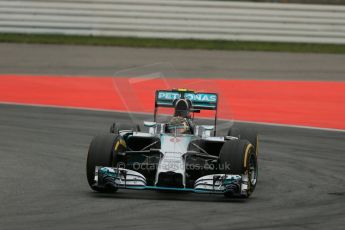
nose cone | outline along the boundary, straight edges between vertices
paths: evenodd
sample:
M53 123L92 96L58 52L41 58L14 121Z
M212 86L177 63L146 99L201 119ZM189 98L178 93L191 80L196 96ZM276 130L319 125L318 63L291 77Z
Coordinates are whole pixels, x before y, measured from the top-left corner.
M166 152L173 152L182 154L186 152L187 152L189 141L190 143L190 137L186 136L180 136L176 137L169 135L163 135L161 138L161 150L163 153Z

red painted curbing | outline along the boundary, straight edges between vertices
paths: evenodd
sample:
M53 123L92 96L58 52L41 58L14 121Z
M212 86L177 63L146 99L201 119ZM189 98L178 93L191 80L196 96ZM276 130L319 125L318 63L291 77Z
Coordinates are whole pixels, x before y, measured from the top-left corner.
M57 76L34 76L0 75L0 102L20 103L78 107L82 108L105 109L138 112L153 112L154 95L155 89L178 88L189 88L201 91L207 91L218 92L220 97L219 118L287 124L311 126L327 128L345 129L345 82L279 81L236 80L214 79L173 79L169 78L161 79L113 77L79 77ZM203 116L210 115L204 112Z

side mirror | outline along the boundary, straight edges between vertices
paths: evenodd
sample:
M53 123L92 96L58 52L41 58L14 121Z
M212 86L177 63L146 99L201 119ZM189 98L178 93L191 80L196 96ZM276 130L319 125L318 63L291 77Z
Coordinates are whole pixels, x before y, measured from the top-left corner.
M156 127L157 125L157 123L156 122L144 121L144 126L147 127L151 128L152 127Z
M149 133L151 134L155 134L156 132L157 124L156 122L144 121L144 125L145 127L149 127Z
M240 139L238 137L230 136L225 136L224 139L227 140L235 140Z
M214 125L202 125L202 126L205 130L209 130L210 131L214 129Z
M202 138L207 138L211 136L211 131L214 130L214 126L212 125L203 125L201 126L203 130L202 133Z

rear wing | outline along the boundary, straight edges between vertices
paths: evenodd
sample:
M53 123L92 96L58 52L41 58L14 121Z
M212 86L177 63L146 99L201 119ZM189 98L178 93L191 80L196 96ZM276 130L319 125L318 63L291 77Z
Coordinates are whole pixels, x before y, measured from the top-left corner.
M172 90L158 90L156 91L155 100L155 108L160 107L174 107L174 104L175 100L180 99L186 99L190 101L192 105L192 109L201 110L217 110L218 104L218 94L216 93L207 93L195 92L190 90L180 89L174 89Z

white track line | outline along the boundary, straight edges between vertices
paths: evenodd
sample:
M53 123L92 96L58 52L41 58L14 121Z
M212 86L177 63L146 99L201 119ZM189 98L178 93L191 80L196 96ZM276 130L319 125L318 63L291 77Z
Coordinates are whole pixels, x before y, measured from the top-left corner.
M81 107L65 106L52 105L32 104L28 103L28 104L24 103L4 102L0 102L0 104L9 105L16 105L34 107L52 108L67 109L79 110L86 111L107 112L118 113L125 113L123 114L133 113L143 115L150 115L150 113L140 112L128 112L117 110L103 109L85 108ZM307 126L299 125L281 124L277 123L261 122L257 122L241 120L234 120L234 121L242 123L256 124L261 125L274 126L278 127L297 128L308 129L313 130L330 131L341 132L345 132L345 130L342 129L326 128ZM228 121L225 119L220 119L218 120L223 120ZM211 119L209 118L201 118L204 119Z

